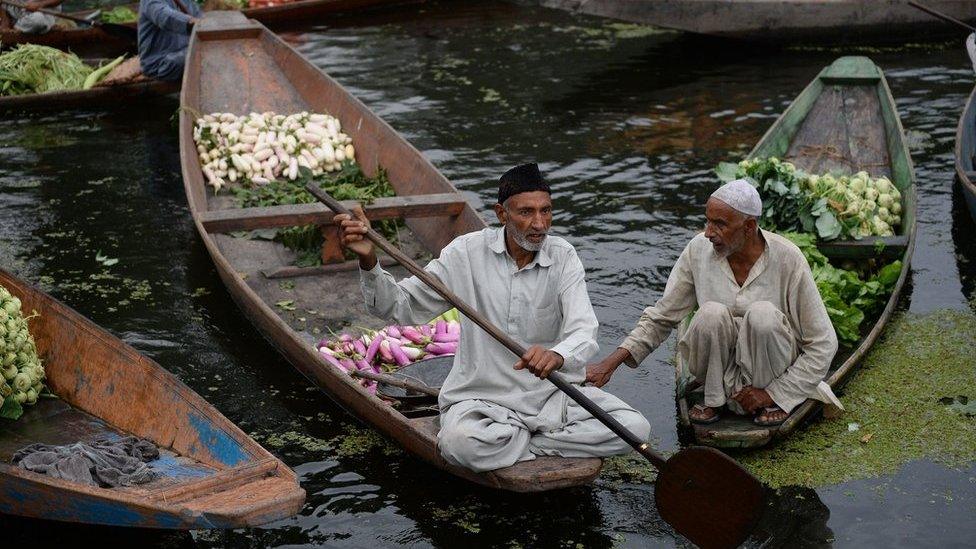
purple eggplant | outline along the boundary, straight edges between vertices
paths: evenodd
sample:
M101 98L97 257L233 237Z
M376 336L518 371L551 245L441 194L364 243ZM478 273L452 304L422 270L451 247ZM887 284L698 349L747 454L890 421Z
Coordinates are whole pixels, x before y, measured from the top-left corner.
M346 342L350 342L354 339L351 335L344 333L339 336L338 341L345 343Z
M336 358L333 355L325 353L321 353L324 360L333 366L343 371L344 372L348 372L348 369Z
M389 339L384 339L381 343L379 347L379 353L384 361L389 363L393 363L395 362L393 354L391 352L390 347L391 343Z
M352 359L348 358L343 358L339 360L341 365L345 368L347 372L351 372L359 369L358 368Z
M355 365L359 370L372 371L372 368L368 362L361 358L354 360Z
M395 325L391 325L386 328L386 330L389 336L395 339L398 339L402 337L402 333L399 327Z
M433 355L441 356L444 355L455 354L457 350L457 342L442 342L440 343L432 343L426 346L426 351Z
M414 344L425 344L427 338L419 331L415 328L410 326L406 326L401 330L402 336Z
M356 354L360 356L364 356L366 354L367 348L365 344L360 340L358 339L353 342L353 348Z
M325 355L331 356L334 357L336 352L327 346L322 346L318 348L319 352Z
M450 321L447 326L447 333L460 334L461 326L459 322L455 321Z
M385 338L381 334L376 334L373 338L371 342L364 355L364 358L367 362L372 363L380 347L380 345Z
M398 344L394 342L391 342L389 347L392 354L397 365L402 367L411 364L411 361L403 351L402 347Z
M429 324L424 324L417 327L423 335L429 337L433 335L434 331L433 327Z
M412 346L402 346L401 349L408 359L415 361L422 357L423 353L422 349Z
M446 333L444 334L435 334L433 337L433 341L439 343L457 342L459 339L459 334Z
M435 328L435 334L440 334L447 333L448 326L448 322L442 319L436 321Z

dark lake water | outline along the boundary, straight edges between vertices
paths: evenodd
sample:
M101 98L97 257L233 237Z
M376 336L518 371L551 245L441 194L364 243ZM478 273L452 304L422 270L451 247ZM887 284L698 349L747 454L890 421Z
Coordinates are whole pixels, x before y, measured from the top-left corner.
M587 269L591 297L601 323L600 342L606 353L629 331L644 306L660 296L673 261L703 222L703 203L718 181L710 171L719 161L740 158L807 83L843 51L768 51L712 42L543 9L496 2L434 4L356 18L288 34L286 38L410 140L490 219L496 178L511 165L536 160L554 185L555 231L574 243ZM44 288L162 364L261 441L273 432L326 441L348 432L354 421L303 379L258 336L227 295L194 231L183 193L173 115L179 103L173 97L116 109L8 116L0 127L0 264ZM651 485L605 483L552 494L525 496L488 491L436 471L413 458L376 452L341 459L302 442L269 447L299 473L309 499L299 516L251 531L178 534L69 527L8 518L0 519L6 540L29 542L86 540L155 546L374 546L633 547L686 545L654 511ZM974 227L953 185L952 151L956 122L975 80L960 40L959 46L869 52L887 76L912 145L919 190L918 240L903 308L916 312L970 307L974 282ZM963 546L975 543L976 468L956 472L926 461L909 464L895 475L822 488L788 490L773 502L774 513L749 545L760 547L827 546ZM620 371L608 388L647 414L661 449L677 447L671 344L665 345L637 371ZM98 252L120 261L108 270L94 260Z

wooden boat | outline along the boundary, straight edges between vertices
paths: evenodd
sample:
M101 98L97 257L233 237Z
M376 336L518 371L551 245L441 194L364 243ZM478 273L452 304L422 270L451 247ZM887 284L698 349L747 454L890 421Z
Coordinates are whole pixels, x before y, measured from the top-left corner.
M976 222L976 89L974 89L967 102L957 128L955 151L955 165L956 173L962 193L972 217Z
M97 86L87 90L80 90L0 97L0 112L6 112L24 110L50 110L77 107L93 107L135 101L144 98L173 93L179 91L179 83L147 79L108 86Z
M304 269L289 267L293 255L276 243L232 237L229 233L248 229L317 224L326 232L326 250L338 245L331 212L319 204L240 209L231 197L208 193L193 138L194 113L269 111L287 113L304 111L327 112L338 118L356 146L358 163L369 176L383 166L398 196L374 201L365 211L373 219L404 218L407 231L401 234L401 245L419 259L434 256L457 235L483 229L486 225L456 189L420 153L353 96L266 28L238 13L227 12L204 17L191 42L181 95L180 138L182 167L186 193L195 223L224 283L244 313L298 370L356 417L388 436L407 450L442 469L481 484L513 491L541 491L589 482L601 469L601 459L541 458L482 475L447 464L436 449L437 407L416 409L404 405L396 408L369 394L349 376L328 365L314 347L316 328L321 334L351 326L378 327L381 322L366 313L359 287L358 263L342 262ZM293 300L297 313L287 312L274 305L284 299ZM282 290L281 277L289 277L291 289ZM392 271L401 278L407 271L398 268Z
M70 522L116 526L179 529L239 528L259 525L298 513L306 497L293 472L162 367L58 301L0 269L0 284L21 299L23 311L39 313L29 324L46 371L48 388L60 399L41 399L16 421L0 420L0 513ZM9 464L14 452L32 443L65 444L130 435L150 440L160 447L160 459L149 463L161 476L148 484L110 489L95 488L34 473Z
M914 170L894 101L881 69L866 57L842 57L823 70L778 119L751 152L749 158L777 157L788 160L809 173L853 173L864 170L874 177L887 176L903 194L903 222L897 235L885 238L874 237L855 241L822 243L819 247L830 258L855 260L873 258L902 261L902 270L890 298L878 318L865 320L860 341L851 349L840 349L825 380L835 391L846 382L882 332L894 311L909 273L916 232L916 195ZM780 426L761 427L754 424L751 417L725 413L719 421L705 426L691 423L688 413L689 408L703 399L701 391L684 391L680 356L678 362L679 381L678 402L680 423L692 429L697 443L720 447L756 447L792 433L804 420L821 410L821 404L811 399L796 407Z
M703 35L763 42L848 44L853 43L901 43L905 40L930 40L935 37L950 37L951 28L943 23L899 0L584 0L541 0L545 6L638 23L648 24ZM971 24L976 20L976 0L929 0L925 5Z
M41 34L27 34L11 29L0 30L0 45L5 48L24 43L31 43L71 50L79 54L117 55L118 53L135 51L136 43L111 35L96 27L56 27L47 33ZM313 18L328 15L345 13L377 7L415 3L423 0L300 0L273 6L250 8L242 10L247 17L255 19L265 24L280 27L297 24L311 24L316 22ZM86 10L72 13L78 17L88 17L95 10ZM127 5L133 11L138 12L138 3ZM136 23L130 23L129 26L135 27Z

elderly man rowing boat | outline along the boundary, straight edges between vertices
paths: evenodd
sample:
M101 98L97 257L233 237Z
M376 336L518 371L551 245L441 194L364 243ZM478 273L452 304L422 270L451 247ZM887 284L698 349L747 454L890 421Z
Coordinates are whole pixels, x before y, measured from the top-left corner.
M689 410L691 420L699 424L717 421L724 405L737 414L755 414L755 423L768 427L782 422L793 408L809 397L839 405L828 385L822 382L837 348L837 339L809 267L801 251L787 239L757 227L762 205L758 193L750 183L739 179L722 186L707 200L705 231L692 239L679 257L659 301L645 310L638 324L617 350L603 361L588 368L587 380L601 387L623 361L635 368L697 307L694 317L678 344L678 352L692 375L704 385L704 402Z
M573 382L583 382L586 361L599 349L595 341L598 324L587 294L584 269L573 247L560 237L547 236L552 220L550 191L534 163L514 168L502 175L495 212L503 226L459 236L425 267L456 294L529 349L516 363L509 351L466 318L462 318L461 340L452 369L440 392L441 426L437 446L447 461L476 471L496 470L539 455L590 457L627 453L629 446L543 378L558 368ZM335 216L343 231L343 244L360 257L362 288L370 313L405 324L424 323L452 306L414 276L398 282L378 265L372 244L363 237L369 223L359 210L357 219ZM642 415L617 398L594 387L582 387L583 392L639 437L648 438L651 427ZM537 378L517 370L529 369Z

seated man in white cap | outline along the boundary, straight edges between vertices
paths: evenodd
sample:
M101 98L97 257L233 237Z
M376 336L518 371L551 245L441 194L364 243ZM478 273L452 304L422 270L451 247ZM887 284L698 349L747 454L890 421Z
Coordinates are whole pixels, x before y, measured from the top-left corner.
M809 397L840 405L823 380L837 349L836 336L808 265L801 251L791 241L757 226L763 208L758 192L747 180L735 180L720 187L707 201L705 230L690 241L671 272L663 294L656 304L645 309L636 327L611 356L588 367L587 380L602 387L622 362L636 368L692 312L698 309L677 347L690 373L704 386L704 401L689 410L690 419L697 423L711 423L719 419L723 405L734 413L754 415L755 424L769 427L783 422L792 409Z

